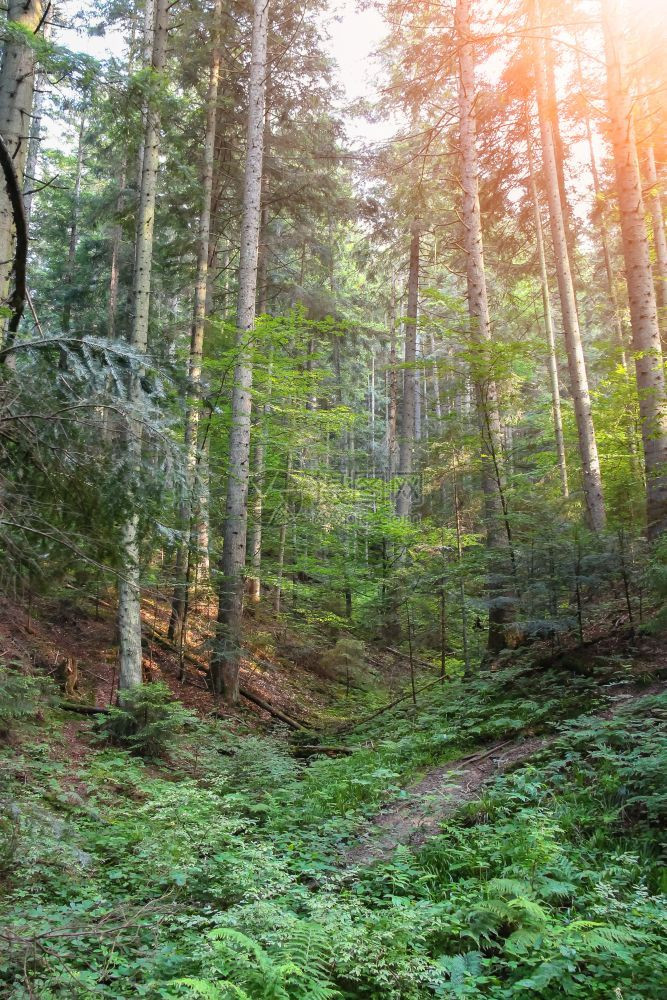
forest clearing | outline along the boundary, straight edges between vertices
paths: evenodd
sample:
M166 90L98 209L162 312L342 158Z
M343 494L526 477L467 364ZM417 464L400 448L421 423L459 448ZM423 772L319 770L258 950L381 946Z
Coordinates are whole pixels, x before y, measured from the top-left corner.
M667 346L667 6L663 0L111 0L8 0L0 24L0 998L27 1000L205 997L214 1000L418 1000L431 998L661 1000L667 995L667 404L665 357Z

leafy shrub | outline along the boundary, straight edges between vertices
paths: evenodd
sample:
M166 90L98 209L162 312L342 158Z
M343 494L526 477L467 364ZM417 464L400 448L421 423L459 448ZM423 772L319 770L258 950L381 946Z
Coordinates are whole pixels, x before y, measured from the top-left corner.
M198 723L196 716L173 698L168 686L161 681L137 686L123 693L121 704L110 708L108 715L103 718L98 727L100 735L114 744L125 747L142 756L157 758L164 755L176 742L186 727Z

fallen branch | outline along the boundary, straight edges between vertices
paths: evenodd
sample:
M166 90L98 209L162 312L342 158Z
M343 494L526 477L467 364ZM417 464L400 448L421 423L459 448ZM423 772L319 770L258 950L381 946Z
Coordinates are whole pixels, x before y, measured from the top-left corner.
M397 649L390 647L386 647L385 651L398 658L404 659L406 661L410 661L410 656ZM423 667L430 669L436 669L436 665L420 658L412 656L413 662Z
M412 697L412 692L410 691L373 713L369 716L358 721L349 726L345 726L335 731L338 733L349 733L373 720L379 716L392 709L402 702ZM415 694L419 694L442 682L443 678L439 676L416 689Z

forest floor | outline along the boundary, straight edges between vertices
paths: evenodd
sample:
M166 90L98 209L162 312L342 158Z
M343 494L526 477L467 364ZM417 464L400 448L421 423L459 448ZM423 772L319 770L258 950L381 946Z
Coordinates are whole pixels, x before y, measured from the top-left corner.
M388 859L399 844L418 849L430 837L437 835L445 819L451 816L462 806L478 798L490 780L523 764L559 738L559 731L543 737L530 737L517 740L507 739L431 770L418 782L405 789L400 798L387 804L365 825L357 845L340 853L343 864L362 865ZM619 686L616 693L612 687L606 693L613 698L613 706L600 713L582 715L580 719L611 719L618 709L653 694L659 694L667 689L667 681L640 687Z
M242 685L311 726L307 743L336 743L335 756L303 750L303 739L246 699L236 712L222 707L204 687L203 665L210 625L205 608L194 617L186 682L179 681L179 656L151 637L166 632L167 602L149 600L145 607L147 675L160 679L197 715L179 729L163 754L143 757L100 729L100 717L63 711L62 691L10 722L0 747L0 931L0 995L16 1000L39 997L121 1000L132 997L222 996L216 984L229 980L249 997L266 996L269 979L301 968L315 946L317 958L308 968L316 994L286 983L283 996L426 1000L434 995L519 996L536 968L546 975L564 942L580 951L572 976L582 976L581 997L612 996L619 981L628 1000L663 1000L654 967L662 941L655 893L660 893L667 714L667 637L639 635L602 621L583 647L521 649L498 669L440 683L435 671L419 666L417 699L387 706L411 686L405 661L368 642L369 685L362 691L322 672L318 654L336 640L323 634L320 647L258 613L248 615ZM116 682L113 609L33 600L31 612L7 601L0 609L0 655L57 679L63 660L77 659L78 685L71 698L77 706L109 706ZM451 993L458 961L466 964L466 984L477 976L481 992ZM539 935L540 949L518 954L508 929ZM511 992L489 992L487 974ZM640 975L640 992L627 988ZM604 992L591 988L602 976Z
M115 609L107 598L77 600L73 595L72 599L19 601L0 599L0 660L38 669L62 683L64 665L68 659L76 661L76 688L68 694L68 700L105 709L114 702L118 683ZM246 641L241 666L241 684L247 691L308 728L319 728L354 713L359 691L346 693L344 681L320 668L322 645L317 648L274 617L269 606L246 612ZM164 596L146 591L143 602L145 680L163 680L182 703L202 717L214 715L253 727L274 721L269 713L246 697L232 712L207 688L205 679L216 608L214 598L201 596L191 611L183 665L178 651L167 639L170 606ZM394 657L378 652L381 662L367 665L371 688L382 672L382 688L391 691L404 682L406 666Z

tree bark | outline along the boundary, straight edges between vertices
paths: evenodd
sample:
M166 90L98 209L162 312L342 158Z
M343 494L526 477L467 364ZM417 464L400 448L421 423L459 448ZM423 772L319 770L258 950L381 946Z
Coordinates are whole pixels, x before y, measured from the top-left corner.
M142 424L136 417L129 420L126 429L126 469L133 510L122 526L122 545L123 561L118 600L119 660L119 689L128 689L142 682L141 608L140 599L140 552L138 498L136 494L139 483L141 456ZM132 297L133 313L129 341L139 353L146 353L148 334L153 238L160 141L160 107L153 103L146 109L143 166L137 224L134 283ZM156 0L151 66L154 74L160 74L165 67L168 20L168 0ZM143 391L140 373L130 376L128 395L130 407L137 411L143 403Z
M657 291L657 302L660 310L659 322L664 334L667 330L667 237L665 231L664 214L659 179L657 171L654 145L648 138L643 145L643 164L646 183L648 204L652 225L653 243L655 254L655 275Z
M399 485L396 502L396 509L399 517L408 518L412 510L413 490L411 479L413 471L413 462L416 433L416 420L418 381L418 374L416 366L419 281L420 234L418 222L414 221L411 228L407 304L406 314L404 318L405 340L405 366L403 374L403 392L398 467Z
M564 442L557 359L545 254L541 214L535 177L529 116L526 112L526 132L529 172L529 185L533 211L543 307L543 314L546 333L548 353L548 367L550 380L554 434L563 497L567 499L569 494L566 455Z
M479 195L479 171L477 148L475 69L469 0L457 0L455 14L455 31L458 44L458 100L460 127L460 172L468 305L472 338L477 345L489 344L492 338L485 272L483 241ZM482 453L482 484L484 497L487 547L490 557L488 592L489 596L489 620L488 649L490 653L498 652L505 647L504 627L514 614L506 580L508 574L507 563L512 558L510 529L503 493L501 461L501 429L496 384L486 373L475 376L475 392Z
M250 339L255 320L259 236L260 227L269 0L254 0L247 133L247 150L244 179L237 318L237 339L238 359L235 369L232 402L232 420L227 495L223 533L223 549L220 570L216 647L212 660L213 687L231 704L238 702L238 695L247 523L248 518L247 505L249 477L252 359Z
M62 324L63 332L68 332L70 328L71 312L71 286L73 281L75 260L78 235L78 221L83 161L83 143L85 127L85 112L82 111L78 135L77 156L69 239L67 265L64 277L64 300L62 318Z
M203 347L207 313L208 274L213 186L213 175L221 59L221 34L222 0L215 0L212 16L212 44L206 105L206 121L201 176L202 199L197 238L197 259L188 372L188 400L186 412L184 449L185 473L179 516L181 535L175 566L175 581L168 635L180 648L182 631L185 623L191 562L197 547L196 530L193 538L194 521L198 505L199 428L201 409Z
M397 418L398 382L396 339L396 298L395 279L392 277L392 285L388 319L389 331L389 355L387 397L387 421L386 436L387 458L387 474L390 485L396 475L397 467Z
M530 0L530 26L534 32L533 46L535 79L543 158L543 169L549 209L550 227L554 252L570 379L578 436L587 522L593 531L599 532L604 529L606 521L601 475L588 381L571 270L558 177L557 161L552 130L548 115L548 95L544 56L544 46L539 36L541 25L539 0Z
M262 526L266 439L266 422L271 410L268 398L257 417L252 475L253 481L251 512L252 520L249 543L251 573L248 582L248 596L251 603L259 603L261 599ZM262 199L258 261L257 311L260 316L267 313L268 285L268 260L269 256L268 239L269 216L266 162L270 140L270 89L268 80L266 86L266 102L264 120ZM267 390L270 395L272 365L270 360L268 368L268 385Z
M617 0L604 0L603 11L608 101L625 266L630 312L647 486L647 536L653 540L667 530L667 401L659 326L633 120L631 96L627 88L623 42Z
M31 130L31 114L33 102L36 59L34 49L20 38L18 33L9 37L3 47L0 75L0 133L12 159L14 168L21 191L24 183L25 167ZM0 186L0 302L7 302L14 256L15 232L12 207L3 182ZM42 0L8 0L7 21L15 24L28 34L36 33L41 24L43 13ZM1 324L3 331L6 321L2 319Z

